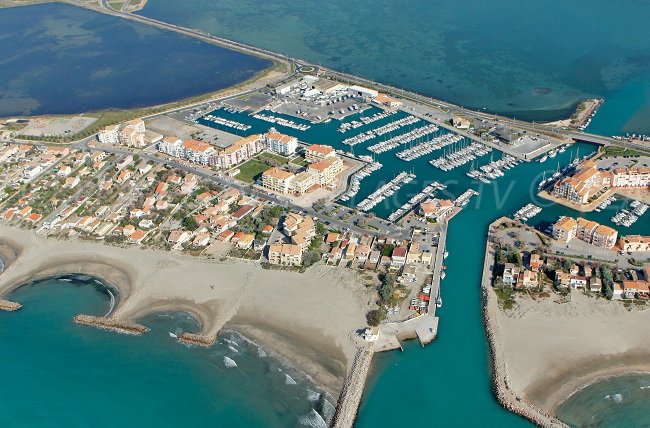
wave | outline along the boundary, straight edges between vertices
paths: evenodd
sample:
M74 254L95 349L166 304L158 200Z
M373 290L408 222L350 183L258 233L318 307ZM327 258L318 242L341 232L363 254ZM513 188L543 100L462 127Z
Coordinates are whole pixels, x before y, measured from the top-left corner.
M231 352L239 353L239 349L238 351L235 347L231 346L228 346L229 350L233 351Z
M324 418L328 423L329 424L333 420L336 410L335 406L330 402L326 399L323 399L322 408L321 412L322 412Z
M224 356L223 359L224 365L228 368L232 368L237 367L237 363L232 359L226 356Z
M302 425L315 428L326 428L329 426L320 414L314 410L310 410L312 411L307 415L302 416L299 420L299 423Z
M288 385L296 385L297 383L292 377L285 373L285 384Z
M313 391L309 389L307 389L307 399L312 402L318 402L321 396L321 394L315 391Z
M607 395L606 394L605 399L611 400L618 404L622 403L623 399L623 398L622 394L618 393L617 394Z
M641 385L640 390L646 390L650 389L650 385L646 386L642 386Z
M107 293L110 295L110 306L108 311L105 316L106 316L110 315L113 310L115 306L115 297L114 295L109 288L106 288Z
M229 345L235 346L239 346L239 343L234 340L232 340L227 338L223 338L223 341Z
M261 348L258 347L258 357L263 358L265 358L267 355L265 351Z

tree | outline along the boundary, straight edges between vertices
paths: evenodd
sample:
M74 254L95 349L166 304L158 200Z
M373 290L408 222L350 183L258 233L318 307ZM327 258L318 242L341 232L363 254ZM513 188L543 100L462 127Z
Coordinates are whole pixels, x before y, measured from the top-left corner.
M193 217L185 217L182 222L183 226L187 229L193 231L197 229L199 225Z
M395 275L388 273L383 276L381 285L379 287L378 291L381 302L386 302L390 298L393 293L395 284Z
M381 310L377 309L373 309L373 310L368 311L366 315L366 318L368 325L373 327L379 325L380 322L384 319L385 319L385 312Z
M308 267L320 260L320 256L318 252L314 251L307 251L303 256L303 265L304 267Z

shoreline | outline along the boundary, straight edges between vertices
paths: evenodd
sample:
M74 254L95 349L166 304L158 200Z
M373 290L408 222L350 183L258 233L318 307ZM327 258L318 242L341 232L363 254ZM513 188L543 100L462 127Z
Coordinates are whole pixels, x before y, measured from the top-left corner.
M198 259L176 253L112 247L104 244L49 240L27 231L0 226L0 241L7 235L23 245L24 252L0 277L0 298L23 285L37 280L69 274L87 275L102 282L110 282L118 291L115 309L107 318L100 314L86 314L98 324L131 325L147 315L167 311L186 312L198 319L198 331L187 332L187 342L208 344L218 338L221 331L234 331L280 356L306 374L315 385L337 398L352 364L356 349L351 339L353 332L364 324L368 301L367 292L353 272L325 266L314 266L304 273L265 270L255 263L229 260L225 262ZM339 302L337 310L331 311L331 301ZM137 265L130 265L131 260L138 260Z
M523 415L540 426L567 426L555 417L557 408L573 395L589 386L612 377L636 373L650 374L650 347L644 327L650 319L650 311L636 308L629 310L619 303L573 291L568 302L555 300L553 294L540 300L535 300L527 296L516 297L516 306L506 312L499 307L496 294L490 284L493 247L487 240L482 285L483 311L493 370L493 386L500 402L508 409L522 415L516 408L525 403L525 408L545 417L540 420L535 420ZM489 226L488 235L494 226L500 224L505 218L500 218ZM559 356L554 359L545 356ZM536 337L532 343L530 337Z
M489 352L489 361L491 369L492 391L497 401L503 408L524 418L536 425L542 427L551 427L568 428L568 425L538 407L515 391L512 387L506 361L503 354L502 335L495 312L500 310L496 301L494 292L491 288L491 268L494 261L493 247L489 239L487 240L485 250L481 287L481 303L484 326ZM500 224L505 218L501 217L488 226L488 238L494 225Z

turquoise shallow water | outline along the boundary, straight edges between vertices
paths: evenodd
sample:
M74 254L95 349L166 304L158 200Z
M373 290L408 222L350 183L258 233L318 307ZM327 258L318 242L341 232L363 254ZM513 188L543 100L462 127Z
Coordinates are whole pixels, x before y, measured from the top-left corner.
M603 127L630 132L650 132L650 106L648 95L650 76L650 30L645 22L650 14L650 2L639 0L613 2L606 0L546 1L520 0L487 1L479 0L397 2L393 0L332 0L327 2L279 0L260 3L254 0L151 0L141 14L209 32L415 91L464 105L535 121L560 119L567 115L580 99L596 96L610 100L617 106L598 115Z
M228 87L249 78L269 65L267 61L144 25L64 4L51 3L27 7L0 9L0 116L77 113L112 108L129 108L164 103Z
M40 427L199 427L212 426L245 427L325 426L323 419L315 410L330 418L334 409L299 372L284 365L238 335L225 333L211 349L187 348L169 336L169 332L196 331L197 323L185 314L167 313L150 316L141 320L153 330L141 337L120 335L72 323L72 317L78 313L105 314L109 306L108 295L92 280L68 282L54 279L21 287L9 297L24 304L24 309L15 313L0 312L0 371L3 381L0 390L0 426L13 428ZM235 362L236 367L228 367L226 357Z

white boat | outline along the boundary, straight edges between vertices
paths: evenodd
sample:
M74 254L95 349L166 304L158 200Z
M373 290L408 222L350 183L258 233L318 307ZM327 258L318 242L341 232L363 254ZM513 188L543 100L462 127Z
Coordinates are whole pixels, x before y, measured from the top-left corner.
M443 255L443 259L446 259L448 257L449 253L448 251L445 251Z
M440 277L442 279L444 279L446 275L444 271L442 271Z
M436 307L439 308L442 306L442 301L440 293L440 290L436 298Z
M169 332L169 336L175 338L179 337L175 334L176 333Z
M548 158L548 157L549 156L545 155L543 157L539 159L540 164L541 163L545 162Z

